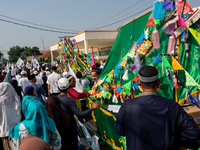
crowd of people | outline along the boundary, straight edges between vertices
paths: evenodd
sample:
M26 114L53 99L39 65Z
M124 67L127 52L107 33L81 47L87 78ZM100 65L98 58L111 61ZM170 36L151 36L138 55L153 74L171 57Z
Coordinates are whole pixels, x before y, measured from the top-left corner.
M18 69L16 75L12 76L10 72L7 73L3 70L0 75L0 139L0 149L9 150L30 150L34 149L41 150L51 149L58 150L78 150L80 144L77 137L78 134L75 116L82 122L86 122L84 118L90 114L100 104L97 102L93 102L92 106L89 110L86 106L86 99L89 95L86 89L86 85L92 86L99 82L99 78L101 69L97 63L97 67L91 70L91 77L92 81L89 81L85 74L77 71L74 76L65 72L61 74L57 73L57 66L52 66L51 71L43 65L41 70L33 69L34 70ZM136 149L140 150L145 149L162 149L177 150L181 141L185 143L200 139L200 130L192 117L185 112L179 104L171 100L158 96L156 90L161 81L158 77L158 70L151 66L144 66L139 71L139 79L137 82L143 91L139 97L126 100L122 105L117 115L117 119L114 127L118 134L126 137L127 144L127 149ZM189 143L193 148L197 145Z
M86 108L86 103L85 98L89 96L84 87L88 84L92 84L86 77L85 75L80 72L76 72L76 77L69 75L66 71L61 74L57 73L57 67L53 66L50 73L49 67L42 66L40 70L34 69L30 70L25 68L16 70L16 75L12 76L11 74L11 70L7 72L3 70L0 75L0 131L0 149L9 150L29 150L34 149L41 150L45 149L64 150L68 149L71 150L79 150L78 144L79 145L77 136L78 134L76 120L74 114L80 121L84 122L84 118L92 112L100 104L97 102L93 102L91 109ZM81 85L77 90L74 89L76 84ZM34 145L37 141L39 145Z

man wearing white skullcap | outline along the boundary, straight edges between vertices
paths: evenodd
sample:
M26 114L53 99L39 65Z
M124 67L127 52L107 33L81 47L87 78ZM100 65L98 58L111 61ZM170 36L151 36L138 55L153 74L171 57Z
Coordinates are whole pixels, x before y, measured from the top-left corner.
M19 80L19 84L18 82L19 86L23 87L22 88L23 93L24 92L26 87L28 86L30 82L27 77L27 71L23 70L24 71L21 71L22 78L20 79Z

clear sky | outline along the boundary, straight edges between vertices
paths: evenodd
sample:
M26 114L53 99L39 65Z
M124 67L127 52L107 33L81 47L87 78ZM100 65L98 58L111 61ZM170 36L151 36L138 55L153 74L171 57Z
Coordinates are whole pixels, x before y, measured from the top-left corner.
M153 4L154 0L70 0L72 1L66 0L8 0L2 0L0 7L0 19L6 20L0 20L0 51L3 52L5 57L8 58L8 55L4 52L10 50L10 47L18 45L22 47L26 46L31 47L36 46L43 50L43 39L44 41L45 50L49 49L50 45L54 44L58 42L58 37L74 35L76 33L86 30L93 30L99 28L98 30L116 30L120 26L139 15L140 14L145 12L150 9L149 7ZM69 30L75 30L73 31L67 31L61 30L64 32L74 32L72 33L57 33L38 30L5 22L9 21L21 24L39 28L58 31L58 29L54 29L45 27L38 26L15 20L14 19L25 21L37 24ZM188 0L189 4L193 7L200 6L200 0ZM108 27L107 25L114 23Z

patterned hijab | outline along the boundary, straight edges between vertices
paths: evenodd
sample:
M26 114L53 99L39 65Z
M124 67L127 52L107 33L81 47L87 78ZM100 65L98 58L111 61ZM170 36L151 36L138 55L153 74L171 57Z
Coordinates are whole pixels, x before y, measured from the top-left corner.
M46 110L42 103L34 96L29 95L24 97L22 101L22 111L25 117L25 120L18 124L17 124L11 128L9 135L10 137L15 139L19 138L19 127L22 122L28 133L26 134L31 134L36 136L42 139L51 145L53 145L53 143L50 143L49 137L51 137L50 135L56 136L55 135L55 124L53 120L49 118Z
M1 84L0 82L0 137L3 137L8 136L9 131L13 125L20 122L21 118L21 103L20 98L11 84L6 82L2 82Z

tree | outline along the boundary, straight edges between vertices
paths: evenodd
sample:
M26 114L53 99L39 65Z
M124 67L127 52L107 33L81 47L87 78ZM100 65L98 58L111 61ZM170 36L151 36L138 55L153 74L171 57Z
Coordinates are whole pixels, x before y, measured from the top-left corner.
M31 48L31 47L24 46L26 47L13 46L13 48L12 46L8 52L9 58L9 62L15 62L13 63L17 62L17 61L19 57L23 60L28 56L41 55L41 54L38 47L35 47L37 46Z
M13 48L12 46L8 52L9 58L9 62L15 62L13 63L17 62L17 61L20 56L24 51L24 49L23 49L19 46L13 46Z

